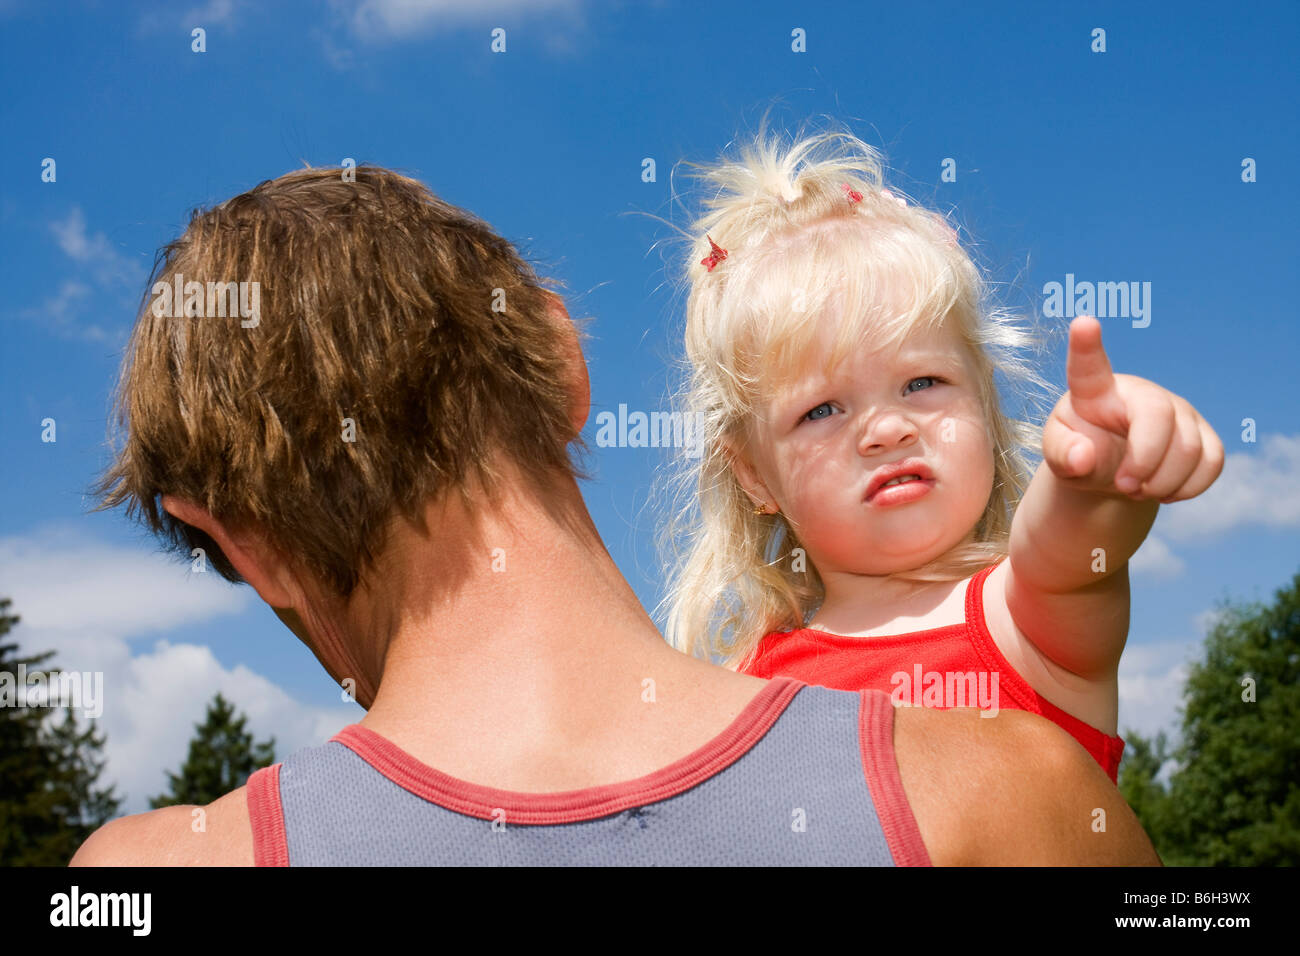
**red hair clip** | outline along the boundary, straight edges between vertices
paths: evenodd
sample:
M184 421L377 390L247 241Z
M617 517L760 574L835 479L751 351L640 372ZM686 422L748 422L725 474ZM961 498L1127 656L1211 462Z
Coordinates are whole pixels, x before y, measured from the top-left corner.
M726 250L719 246L707 235L711 246L711 253L701 260L701 264L706 266L708 271L711 273L714 267L720 262L726 259L728 254Z
M863 195L854 189L848 184L843 184L843 188L847 193L850 204L855 204L859 202L863 199Z

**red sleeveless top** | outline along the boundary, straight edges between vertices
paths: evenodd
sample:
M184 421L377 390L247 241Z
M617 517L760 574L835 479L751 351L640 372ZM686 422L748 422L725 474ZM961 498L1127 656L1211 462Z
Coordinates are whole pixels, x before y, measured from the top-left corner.
M890 693L895 706L978 707L992 714L998 709L1022 709L1046 717L1065 729L1091 754L1115 782L1125 741L1107 734L1064 711L1037 693L1003 656L990 635L983 611L983 584L996 563L975 574L967 585L964 623L889 636L846 637L811 628L771 632L761 639L754 660L743 672L763 679L789 675L809 684L844 690L872 689Z

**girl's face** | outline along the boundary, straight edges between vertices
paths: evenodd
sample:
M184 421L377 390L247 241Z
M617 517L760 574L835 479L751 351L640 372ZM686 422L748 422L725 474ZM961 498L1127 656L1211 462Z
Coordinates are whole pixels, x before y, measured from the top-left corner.
M900 346L850 354L836 370L828 373L830 337L823 334L807 367L811 372L762 401L749 433L749 446L732 457L737 477L756 502L776 503L795 529L822 575L834 571L879 576L922 566L967 539L982 516L992 490L994 471L992 447L978 395L977 378L957 334L944 327L911 333Z

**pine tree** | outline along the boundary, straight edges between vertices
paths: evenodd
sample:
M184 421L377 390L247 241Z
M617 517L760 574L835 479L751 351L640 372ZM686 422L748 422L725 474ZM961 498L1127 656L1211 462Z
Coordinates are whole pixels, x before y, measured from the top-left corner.
M69 838L58 854L65 863L92 832L117 814L121 800L114 795L112 788L103 791L92 786L107 763L100 757L105 740L88 720L83 732L70 707L65 707L63 721L47 724L47 730L59 756L55 770L56 792L63 795L56 808L67 822Z
M90 727L82 734L69 707L62 723L51 724L49 718L54 708L48 705L26 705L0 707L0 865L63 866L92 832L117 813L120 802L111 788L105 790L94 787L104 766L97 758L105 741ZM46 669L41 666L55 654L51 651L28 657L17 657L18 644L0 642L0 671L16 682L20 663L29 677ZM20 619L8 613L11 600L0 598L0 637L7 633Z
M1155 778L1165 758L1162 740L1153 744L1130 732L1134 759L1121 768L1120 790L1134 808L1166 865L1295 865L1300 863L1300 662L1300 573L1267 605L1225 605L1206 638L1205 660L1192 666L1185 688L1182 740L1172 756L1178 767L1164 787Z
M235 717L235 708L219 692L208 707L204 723L195 726L196 736L191 740L187 758L178 774L168 773L171 792L151 799L153 809L174 805L205 805L242 786L253 772L274 762L274 739L254 745L252 734L244 731L246 716Z

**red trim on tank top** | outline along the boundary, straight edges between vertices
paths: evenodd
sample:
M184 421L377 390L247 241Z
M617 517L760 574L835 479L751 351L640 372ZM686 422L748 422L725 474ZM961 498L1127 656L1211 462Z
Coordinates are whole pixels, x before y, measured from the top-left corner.
M984 612L983 599L984 582L1001 561L984 569L972 578L968 586L966 598L966 620L973 645L987 667L1000 671L1000 682L1009 682L1012 695L1026 710L1051 719L1077 738L1083 737L1093 741L1108 760L1103 766L1112 782L1116 781L1119 760L1125 745L1121 737L1108 734L1062 709L1041 695L1015 670L996 645L988 628Z
M497 789L457 779L424 764L382 736L359 724L348 725L330 740L344 744L389 780L415 795L456 812L491 821L504 811L507 823L537 825L567 824L595 819L673 797L709 779L743 756L767 733L805 682L784 676L769 681L722 733L685 757L657 771L631 781L576 790L548 793L531 793Z
M246 798L253 838L254 866L263 867L272 866L289 867L289 860L285 827L279 787L280 762L251 773L246 783Z
M892 643L915 643L942 634L967 637L985 670L999 672L999 690L1006 689L1019 708L1052 720L1076 737L1088 739L1107 758L1103 766L1112 782L1116 782L1118 766L1125 744L1121 737L1108 734L1062 709L1035 691L1005 657L995 643L988 629L983 606L983 590L986 579L1004 558L978 571L968 582L965 597L965 621L916 631L889 635L873 635L869 638L849 637L818 629L804 627L785 632L774 632L762 638L764 646L774 635L783 638L794 634L838 647L849 645L862 649L868 639L872 647L886 646ZM766 676L762 663L763 650L761 646L751 666L742 668L742 672L761 677Z
M894 747L893 732L895 709L889 696L881 691L864 689L860 694L859 736L865 778L880 822L896 866L932 866L931 860L903 789Z

